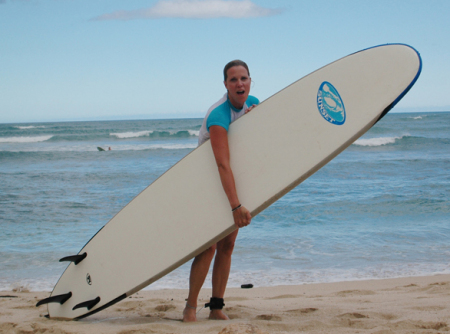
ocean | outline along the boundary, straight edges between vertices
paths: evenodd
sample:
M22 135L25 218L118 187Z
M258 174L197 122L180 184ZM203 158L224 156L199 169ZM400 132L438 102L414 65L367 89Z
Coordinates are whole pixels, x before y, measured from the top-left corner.
M347 149L319 171L253 219L251 225L240 230L233 258L229 288L252 282L254 287L426 275L450 272L450 112L429 113L390 113ZM61 257L78 253L88 240L124 206L157 178L196 147L202 119L173 119L169 120L146 120L0 124L0 291L22 287L34 291L50 291L68 264L57 262ZM145 289L187 288L190 265L187 263ZM280 129L273 129L267 136L281 136ZM204 287L211 287L209 277ZM142 264L152 262L150 256Z

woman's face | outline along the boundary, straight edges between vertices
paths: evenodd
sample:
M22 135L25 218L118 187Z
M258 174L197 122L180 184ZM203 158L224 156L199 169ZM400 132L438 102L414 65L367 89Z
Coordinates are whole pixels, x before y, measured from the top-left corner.
M228 96L231 103L236 109L241 109L248 97L250 91L251 79L245 67L241 66L234 66L227 70L227 79L224 83L226 88L228 92Z

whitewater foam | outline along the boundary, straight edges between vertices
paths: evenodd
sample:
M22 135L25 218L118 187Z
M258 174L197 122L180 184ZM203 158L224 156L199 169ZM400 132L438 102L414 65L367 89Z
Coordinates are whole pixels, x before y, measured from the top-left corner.
M359 139L354 142L354 145L361 146L366 146L373 147L386 145L391 144L393 144L398 140L402 139L405 136L400 136L402 137L383 137L375 138L363 139Z
M34 143L47 141L53 137L53 135L46 135L44 136L34 136L8 137L0 138L0 143Z
M151 130L147 131L130 132L118 133L110 133L111 136L115 136L117 138L122 139L133 138L144 137L148 136L154 132Z
M152 130L149 130L145 131L132 132L114 133L110 133L110 136L113 136L119 139L128 139L132 138L162 136L167 136L167 135L176 137L181 136L187 132L190 136L194 136L198 137L199 135L199 131L197 130L174 130L168 131L160 130L156 131Z
M38 128L45 128L45 126L15 126L13 127L21 130L33 129Z
M118 151L133 151L152 150L156 150L160 149L165 150L176 150L189 149L193 149L197 147L196 143L179 144L169 143L165 144L161 143L162 144L153 144L131 145L122 145L114 147L113 150Z
M69 152L97 152L98 150L95 145L80 144L82 145L50 145L43 147L27 147L0 149L0 152ZM193 149L197 147L197 143L186 143L182 144L166 143L168 144L162 143L158 144L149 144L121 145L117 145L113 146L109 145L104 145L111 148L112 151L135 151L158 150L176 150Z

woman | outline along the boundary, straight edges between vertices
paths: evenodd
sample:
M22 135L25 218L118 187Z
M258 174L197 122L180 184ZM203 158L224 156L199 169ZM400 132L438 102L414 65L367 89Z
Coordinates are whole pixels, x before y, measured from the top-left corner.
M227 93L208 110L199 133L199 145L208 139L210 139L223 188L228 198L235 224L239 228L249 225L251 221L251 213L240 203L236 189L233 174L230 165L230 157L227 133L229 124L249 111L259 103L258 99L249 95L251 80L247 64L239 60L233 60L224 67L224 83ZM208 272L212 260L215 254L212 279L212 298L208 306L211 310L209 319L229 320L228 316L221 311L224 305L223 299L229 275L231 263L231 257L238 232L237 228L235 231L196 257L193 262L191 268L189 293L186 306L183 312L183 321L187 322L196 321L197 299Z

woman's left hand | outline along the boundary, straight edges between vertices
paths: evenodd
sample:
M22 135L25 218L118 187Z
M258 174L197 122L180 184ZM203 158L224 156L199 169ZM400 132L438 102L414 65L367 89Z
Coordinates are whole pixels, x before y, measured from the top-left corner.
M246 114L251 111L255 106L256 108L256 104L253 104L253 105L249 107L249 108L245 110L245 114Z
M234 220L236 226L240 228L247 226L250 224L252 218L250 212L243 206L240 207L240 208L233 212L233 216Z

